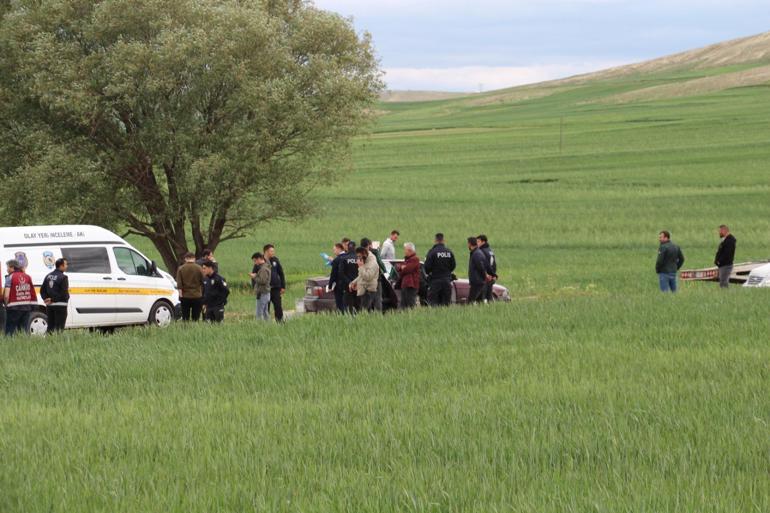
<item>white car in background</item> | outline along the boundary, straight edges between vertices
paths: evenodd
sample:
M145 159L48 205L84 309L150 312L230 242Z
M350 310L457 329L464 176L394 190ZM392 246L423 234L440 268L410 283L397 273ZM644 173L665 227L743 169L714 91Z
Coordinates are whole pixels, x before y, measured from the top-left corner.
M744 285L746 287L770 287L770 263L754 268L749 275L747 280Z
M41 335L47 332L47 319L45 307L39 296L39 290L45 276L54 269L55 260L67 258L70 295L66 328L105 328L130 325L148 324L164 327L172 323L179 300L176 282L169 274L157 268L156 264L119 236L101 227L82 225L58 226L0 227L0 259L5 273L5 261L17 259L32 279L38 294L38 304L31 313L28 331L32 334Z

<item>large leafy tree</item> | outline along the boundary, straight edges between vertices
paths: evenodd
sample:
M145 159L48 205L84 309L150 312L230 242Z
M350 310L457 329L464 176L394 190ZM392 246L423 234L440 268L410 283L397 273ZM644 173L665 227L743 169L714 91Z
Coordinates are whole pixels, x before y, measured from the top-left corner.
M351 139L369 123L382 80L368 35L359 36L346 19L301 0L0 0L0 171L7 191L0 205L6 218L21 222L86 222L123 228L152 240L169 269L175 269L180 255L192 249L197 252L243 235L258 223L275 219L298 218L308 212L307 194L318 184L327 183L349 164Z

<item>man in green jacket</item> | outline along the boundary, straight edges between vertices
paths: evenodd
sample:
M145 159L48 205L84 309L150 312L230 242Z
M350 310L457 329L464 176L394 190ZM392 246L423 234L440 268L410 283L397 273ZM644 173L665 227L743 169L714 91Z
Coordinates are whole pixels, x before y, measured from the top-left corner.
M269 321L269 307L270 301L272 266L266 263L264 255L256 252L253 256L253 260L255 264L254 283L254 289L256 296L256 316L257 320Z
M680 248L671 241L670 232L664 230L659 233L659 240L660 244L656 264L656 272L658 273L660 290L663 292L670 292L675 293L677 290L677 272L682 266L685 260L684 256Z

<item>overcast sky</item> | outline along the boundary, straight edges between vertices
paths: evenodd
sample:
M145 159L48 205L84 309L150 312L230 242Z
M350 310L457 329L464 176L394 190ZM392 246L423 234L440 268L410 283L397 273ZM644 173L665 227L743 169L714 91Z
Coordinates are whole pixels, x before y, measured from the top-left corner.
M770 31L770 0L404 0L315 0L317 6L353 17L356 29L371 32L390 89L465 91L489 90L567 76L666 55L729 39Z

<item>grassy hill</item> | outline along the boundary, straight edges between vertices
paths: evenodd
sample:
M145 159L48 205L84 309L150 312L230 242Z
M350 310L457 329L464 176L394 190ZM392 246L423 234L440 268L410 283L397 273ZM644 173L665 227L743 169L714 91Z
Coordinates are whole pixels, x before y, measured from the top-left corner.
M768 80L704 91L692 83L763 69L768 47L766 35L623 70L437 102L387 103L372 135L356 143L355 171L316 195L318 214L304 223L266 225L248 239L229 243L217 250L223 273L235 285L245 283L252 251L273 241L290 276L289 301L301 297L306 276L326 273L318 255L343 236L382 238L394 227L424 255L435 232L443 230L463 263L463 238L486 232L498 256L502 284L509 286L515 301L506 305L380 316L301 318L281 327L251 322L252 298L244 292L234 296L225 327L178 326L164 332L128 329L110 337L74 333L44 340L0 341L0 511L289 511L754 512L770 510L768 453L770 434L770 289L721 291L709 284L687 284L676 297L659 294L653 267L659 229L670 229L691 266L709 265L717 245L716 226L728 222L738 238L738 260L770 258L770 84Z

